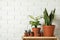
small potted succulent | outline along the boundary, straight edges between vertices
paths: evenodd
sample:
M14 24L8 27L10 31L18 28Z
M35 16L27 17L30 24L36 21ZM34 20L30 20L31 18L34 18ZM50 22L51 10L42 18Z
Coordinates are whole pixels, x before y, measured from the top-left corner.
M28 36L28 34L27 30L25 30L24 35L24 36Z
M41 25L39 21L40 17L36 17L34 18L33 16L29 15L30 18L34 20L32 20L28 22L32 25L30 26L34 26L34 28L32 28L33 33L34 31L34 36L40 36L38 35L39 33L41 28L36 27L39 25Z
M53 36L54 34L55 25L52 24L54 17L55 13L55 9L51 11L50 15L49 16L46 8L45 9L43 13L44 15L43 19L44 18L45 23L43 27L44 36Z

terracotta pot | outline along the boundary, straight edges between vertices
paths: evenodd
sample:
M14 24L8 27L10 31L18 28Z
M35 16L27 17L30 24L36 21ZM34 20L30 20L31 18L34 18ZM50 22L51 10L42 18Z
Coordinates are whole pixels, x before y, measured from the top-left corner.
M44 24L43 28L43 32L44 30L43 35L46 36L53 36L54 34L55 25L45 26Z
M29 36L29 34L28 33L24 33L24 36Z
M43 32L40 32L40 35L43 36Z
M32 32L31 31L30 36L34 36L34 33Z
M41 28L32 28L33 33L34 31L34 36L40 36L38 35L39 33Z

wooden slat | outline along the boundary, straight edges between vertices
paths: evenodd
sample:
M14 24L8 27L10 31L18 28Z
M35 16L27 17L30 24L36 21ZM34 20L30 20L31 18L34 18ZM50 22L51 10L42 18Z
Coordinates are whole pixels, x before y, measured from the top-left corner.
M57 40L57 37L23 37L23 40Z
M52 38L53 39L58 37L22 37L25 38Z

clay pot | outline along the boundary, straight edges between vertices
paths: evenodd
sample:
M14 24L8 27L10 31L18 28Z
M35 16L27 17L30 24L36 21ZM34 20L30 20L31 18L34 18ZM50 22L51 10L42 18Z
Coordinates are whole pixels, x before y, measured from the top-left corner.
M52 36L54 35L54 33L55 25L45 26L44 24L43 29L44 32L43 33L44 36L49 36L47 37Z
M41 36L41 33L36 34L39 36Z
M26 30L25 29L24 36L29 36L29 32Z
M34 33L32 32L30 32L30 36L34 36Z
M24 33L24 36L29 36L29 34L28 33Z
M32 28L33 33L34 31L34 36L40 36L38 35L39 33L41 28Z
M40 32L40 36L43 36L43 32Z

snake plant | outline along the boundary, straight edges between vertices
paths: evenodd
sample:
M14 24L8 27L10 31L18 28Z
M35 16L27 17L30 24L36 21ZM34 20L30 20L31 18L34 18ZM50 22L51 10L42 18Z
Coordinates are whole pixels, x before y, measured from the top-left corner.
M45 25L52 25L52 22L54 18L55 14L55 9L51 11L50 15L49 16L46 8L45 9L43 13L44 15L44 17L43 17L45 21Z
M29 15L30 18L34 20L32 20L28 22L32 25L30 26L34 26L36 29L38 25L41 25L39 21L40 17L36 17L34 18L33 16Z

